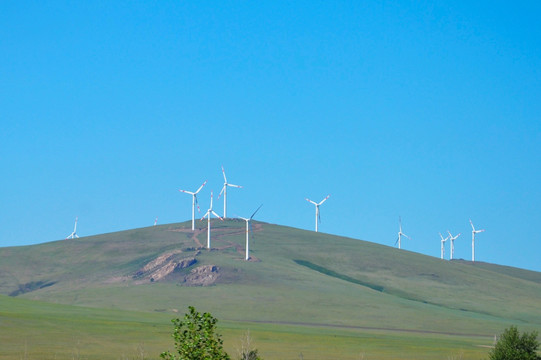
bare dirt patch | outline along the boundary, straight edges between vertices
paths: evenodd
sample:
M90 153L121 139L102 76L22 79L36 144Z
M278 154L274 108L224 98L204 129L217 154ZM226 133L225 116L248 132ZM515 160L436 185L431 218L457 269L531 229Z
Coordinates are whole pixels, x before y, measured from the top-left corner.
M189 267L193 265L197 262L196 257L199 253L199 251L192 256L183 258L181 257L182 251L180 250L175 250L161 255L148 263L136 272L133 276L136 284L158 281L162 280L175 272Z
M219 268L215 265L206 265L195 268L184 278L184 286L208 286L212 285L217 281L220 276Z

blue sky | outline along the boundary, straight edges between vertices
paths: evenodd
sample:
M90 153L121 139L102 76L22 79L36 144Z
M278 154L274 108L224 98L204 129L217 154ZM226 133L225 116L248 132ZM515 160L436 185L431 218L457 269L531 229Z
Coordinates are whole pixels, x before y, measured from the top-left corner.
M532 1L500 2L350 1L248 2L118 1L72 2L5 1L0 4L0 171L0 246L24 245L63 239L72 231L74 217L79 216L78 234L83 236L152 225L156 215L160 224L190 220L191 199L177 189L195 190L206 178L209 182L199 197L203 208L207 208L211 189L218 193L222 185L221 166L225 167L229 182L245 186L228 192L228 215L248 216L263 202L257 220L307 229L314 228L314 208L304 197L319 201L330 193L331 197L321 208L321 231L393 246L398 229L398 217L402 216L404 232L413 238L402 243L404 249L440 257L439 232L463 233L456 241L455 258L471 259L471 220L486 232L477 236L476 259L541 271L538 232L541 222L541 30L538 21L541 5Z

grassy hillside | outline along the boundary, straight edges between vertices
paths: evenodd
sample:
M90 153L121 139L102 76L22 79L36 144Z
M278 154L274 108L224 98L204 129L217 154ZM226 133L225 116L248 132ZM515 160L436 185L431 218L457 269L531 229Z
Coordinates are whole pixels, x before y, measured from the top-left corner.
M276 335L285 329L318 329L320 335L339 332L354 332L343 339L360 336L358 332L381 333L383 337L393 334L421 334L439 337L458 336L488 342L505 327L514 324L525 330L541 330L541 282L539 273L490 264L459 261L452 262L368 242L263 223L254 223L255 237L251 245L253 260L244 262L244 222L229 220L213 223L213 250L199 249L201 244L206 244L206 227L194 234L190 230L190 223L172 224L30 246L0 249L0 293L18 298L95 308L101 311L117 310L159 315L168 318L192 305L203 311L208 311L227 324L250 324L266 334L271 328L272 336L288 344L292 337ZM217 272L207 273L213 283L209 286L191 286L192 270L213 265ZM168 263L191 265L160 278ZM402 350L394 351L394 356L407 353Z

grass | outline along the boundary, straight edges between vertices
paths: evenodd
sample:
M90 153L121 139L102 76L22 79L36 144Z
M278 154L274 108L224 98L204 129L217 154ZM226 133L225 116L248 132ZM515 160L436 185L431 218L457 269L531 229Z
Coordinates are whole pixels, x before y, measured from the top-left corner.
M220 268L221 277L217 285L206 287L185 287L174 280L136 285L132 276L144 265L165 252L181 249L187 254L193 254L195 243L189 230L191 223L172 224L31 246L0 249L0 293L18 295L14 298L0 296L0 359L31 358L73 358L76 351L85 359L105 359L138 358L143 351L154 356L172 347L170 318L183 314L188 305L195 305L199 311L209 311L219 319L227 350L233 355L243 332L249 328L264 359L299 359L301 352L304 359L409 359L486 358L487 349L477 345L490 345L494 335L513 324L525 331L539 330L541 326L541 273L489 264L460 261L448 261L363 241L268 224L255 223L255 236L251 244L252 254L258 261L243 262L244 222L228 221L213 224L213 246L222 250L202 251L197 257L197 265L214 264ZM197 239L206 245L206 232L202 232Z
M157 359L160 352L174 348L171 337L172 325L169 320L174 317L181 317L183 313L161 312L138 312L118 310L109 310L61 305L0 296L0 320L2 327L0 334L0 359ZM228 321L218 322L219 333L223 334L226 351L232 355L236 354L244 333L249 330L256 346L265 359L298 359L301 352L304 359L358 359L362 353L365 359L445 359L448 354L467 354L469 359L481 359L487 351L477 345L490 344L491 338L456 336L437 334L423 334L395 331L356 329L333 327Z

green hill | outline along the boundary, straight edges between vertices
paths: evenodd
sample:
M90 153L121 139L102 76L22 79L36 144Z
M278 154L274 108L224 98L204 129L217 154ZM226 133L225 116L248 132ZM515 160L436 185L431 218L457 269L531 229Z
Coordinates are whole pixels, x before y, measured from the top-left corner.
M213 222L212 251L206 250L206 223L201 223L202 229L192 234L189 223L171 224L30 246L0 248L0 294L25 299L90 308L161 314L175 314L193 304L202 311L209 311L225 323L267 325L276 330L280 327L293 327L451 335L483 337L489 343L493 336L513 323L525 330L541 330L541 273L490 264L440 260L436 258L363 241L264 223L254 222L254 238L250 245L252 261L244 261L244 222L228 220L224 222Z

